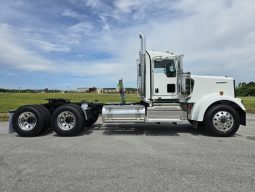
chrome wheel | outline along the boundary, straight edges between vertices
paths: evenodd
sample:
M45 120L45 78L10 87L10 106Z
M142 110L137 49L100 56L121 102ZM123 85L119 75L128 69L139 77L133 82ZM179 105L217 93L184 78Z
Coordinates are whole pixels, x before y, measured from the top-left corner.
M234 121L233 117L229 112L225 111L220 111L216 113L213 118L213 124L216 129L220 131L225 131L223 132L230 130L232 127L234 123Z
M57 123L60 129L65 130L70 130L74 128L76 124L76 118L74 114L72 112L68 111L64 111L60 113L57 118Z
M20 114L18 118L18 126L24 131L28 131L32 130L36 127L37 121L35 114L31 112L24 112Z

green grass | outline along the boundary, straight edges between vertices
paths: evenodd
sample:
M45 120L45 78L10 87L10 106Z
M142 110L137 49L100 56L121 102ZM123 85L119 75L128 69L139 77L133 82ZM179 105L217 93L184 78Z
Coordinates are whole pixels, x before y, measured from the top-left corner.
M243 103L247 110L247 112L254 113L255 113L255 97L253 96L249 96L251 97L240 97L243 101Z
M48 102L44 99L55 98L60 98L69 99L73 102L78 102L84 100L89 101L93 101L97 100L100 102L120 102L120 96L117 94L104 94L82 93L0 93L0 121L7 120L8 118L8 111L12 109L16 109L21 106L23 105L30 104L42 104ZM254 113L255 113L255 97L241 97L246 108L247 108L247 112ZM135 94L127 94L126 97L126 101L129 102L137 102L139 101L139 97Z
M120 98L119 94L104 94L82 93L4 93L0 94L0 113L5 113L12 109L15 109L23 105L30 104L41 104L46 103L48 102L44 99L55 98L60 98L69 99L73 102L78 102L84 100L89 101L93 101L98 100L98 102L120 102ZM135 102L139 101L138 95L134 94L127 94L126 97L126 101L129 102Z

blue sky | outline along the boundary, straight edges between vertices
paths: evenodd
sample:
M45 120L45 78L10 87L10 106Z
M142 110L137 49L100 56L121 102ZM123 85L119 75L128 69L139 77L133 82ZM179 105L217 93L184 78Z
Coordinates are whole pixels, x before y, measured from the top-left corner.
M224 75L233 77L238 81L254 81L255 63L255 27L254 23L255 13L255 0L249 0L164 0L74 0L1 0L0 7L0 88L29 88L74 89L78 87L87 87L91 86L104 87L115 87L119 78L124 78L125 87L136 87L136 61L139 49L138 32L142 31L147 37L147 49L152 50L165 51L169 50L178 54L184 54L184 68L193 74L200 75Z

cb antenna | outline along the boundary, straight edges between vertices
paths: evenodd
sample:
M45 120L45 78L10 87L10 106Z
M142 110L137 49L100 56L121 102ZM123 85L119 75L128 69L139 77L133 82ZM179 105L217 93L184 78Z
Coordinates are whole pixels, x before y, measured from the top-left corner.
M181 50L183 56L184 54L184 48L183 43L184 45L183 41L184 43L183 38L183 21L181 17L181 19L180 23L181 21L180 26L180 36L181 46Z

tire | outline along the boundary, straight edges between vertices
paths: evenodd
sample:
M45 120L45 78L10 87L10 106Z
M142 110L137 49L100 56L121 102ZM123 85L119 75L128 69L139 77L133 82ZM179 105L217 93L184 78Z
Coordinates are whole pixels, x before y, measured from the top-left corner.
M47 128L49 128L51 123L50 124L51 118L51 114L49 110L43 105L38 105L38 107L40 107L42 109L44 118L45 118L47 124Z
M40 113L41 114L41 118L44 122L44 126L40 133L45 132L43 131L48 130L49 125L49 121L51 120L48 120L48 116L47 112L42 105L30 105L36 108Z
M64 136L74 136L78 134L83 128L85 124L85 120L83 112L80 106L73 104L66 104L57 108L53 113L51 119L51 125L54 131L58 134Z
M14 129L19 135L27 137L38 136L36 135L40 134L45 127L46 126L46 122L43 116L42 115L42 110L37 107L38 106L30 105L26 105L28 106L23 106L16 110L13 116L12 121L13 127Z
M91 117L85 121L85 127L91 127L98 119L98 115L94 115L96 116Z
M217 105L210 108L206 114L204 124L205 122L205 127L212 135L217 136L225 137L232 136L236 133L239 128L240 124L240 119L239 115L235 109L230 106L221 104L222 105Z

